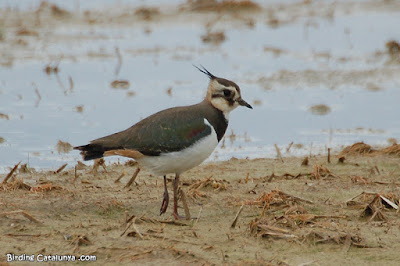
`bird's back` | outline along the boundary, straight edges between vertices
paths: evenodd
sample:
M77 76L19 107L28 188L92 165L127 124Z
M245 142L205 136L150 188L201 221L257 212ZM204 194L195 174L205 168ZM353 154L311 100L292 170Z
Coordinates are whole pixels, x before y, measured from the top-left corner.
M202 101L201 103L189 106L177 107L167 109L154 114L146 118L129 128L123 131L91 141L88 145L77 147L77 149L81 150L85 160L88 160L102 157L106 151L123 149L137 151L144 155L151 156L157 156L163 153L167 153L176 152L189 147L201 139L211 134L212 129L216 132L218 142L222 138L227 128L228 122L221 111L215 108L206 101ZM204 118L211 124L213 128L209 126L205 123Z

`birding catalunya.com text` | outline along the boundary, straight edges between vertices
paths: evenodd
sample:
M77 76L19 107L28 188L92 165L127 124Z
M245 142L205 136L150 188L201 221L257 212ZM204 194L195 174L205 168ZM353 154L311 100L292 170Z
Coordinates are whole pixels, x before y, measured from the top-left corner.
M97 257L94 255L83 255L79 256L71 255L61 255L55 254L57 255L31 254L22 254L18 255L9 253L10 254L6 254L6 258L7 262L21 261L32 262L52 262L73 261L96 261Z

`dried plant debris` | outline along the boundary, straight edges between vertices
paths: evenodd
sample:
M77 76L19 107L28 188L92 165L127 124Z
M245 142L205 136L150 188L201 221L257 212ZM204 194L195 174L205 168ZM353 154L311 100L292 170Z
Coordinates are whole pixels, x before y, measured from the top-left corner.
M372 152L373 151L370 145L366 144L363 142L359 142L349 146L345 147L341 152L339 156L347 155L362 154L368 154Z
M60 154L61 153L69 153L73 148L73 147L70 143L61 141L62 140L59 140L56 147L57 148L57 152Z
M359 176L352 176L351 179L352 183L359 184L364 184L364 185L372 183L368 180L369 179Z
M56 74L59 72L58 64L57 64L54 66L53 66L49 64L45 66L44 70L47 75Z
M127 97L131 97L135 96L136 92L135 94L135 91L130 91L132 90L128 91L127 91L126 95Z
M87 169L88 166L83 163L80 161L78 161L75 167L77 171L78 170L82 170Z
M30 214L25 211L21 210L15 210L17 211L12 211L0 213L0 216L13 216L19 214L20 214L31 221L35 223L41 223L40 221L35 218Z
M134 15L143 20L150 21L148 20L153 20L153 19L161 14L158 8L152 7L140 7L135 10Z
M129 166L132 167L137 166L138 162L137 164L137 161L133 160L129 160L124 163L125 166Z
M253 101L253 105L258 106L262 105L262 101L258 99L254 99Z
M336 178L340 178L339 176L331 172L328 168L321 165L314 165L313 169L313 173L311 175L311 179L318 179L332 177Z
M70 15L70 13L64 9L61 8L54 4L53 3L50 7L51 9L52 15L56 17L66 17Z
M330 113L331 112L331 108L328 106L324 104L317 104L319 105L314 105L309 108L309 110L312 114L317 115L326 115Z
M1 186L5 186L3 185L7 184L8 180L13 177L14 172L17 170L21 162L21 160L19 163L14 166L3 180L1 184Z
M191 1L189 0L187 4L188 5L188 9L192 11L203 12L252 12L261 10L261 7L256 3L252 1L248 0L241 1L233 0L225 0L221 1L213 0L197 0Z
M294 145L293 143L293 148L298 149L303 149L304 147L304 145L300 143L295 143Z
M48 184L43 184L33 187L30 188L30 191L33 192L45 192L57 190L62 190L62 187L58 186L59 185L54 185L51 183L46 183Z
M83 105L79 105L75 107L75 109L78 113L82 113L84 109L84 106Z
M226 37L224 32L223 31L213 32L207 31L207 33L201 36L202 41L205 43L209 43L217 45L221 44L222 42L226 40Z
M9 116L7 114L1 113L0 114L0 119L2 119L9 120Z
M4 143L5 142L5 138L1 137L0 138L0 144Z
M91 171L92 173L96 175L98 172L98 170L99 166L103 166L102 167L106 173L107 171L105 163L105 160L102 158L98 159L95 159L92 170Z
M243 209L244 205L241 205L241 206L238 211L231 225L231 228L235 228L238 221L240 215Z
M378 151L377 152L377 153L385 155L393 155L399 157L400 157L400 144L393 144L393 145L382 149Z
M299 243L306 242L312 244L331 243L339 245L348 245L355 244L355 246L360 245L359 247L367 247L363 243L363 239L359 234L347 232L336 228L329 228L325 226L319 228L313 225L317 219L323 219L346 218L343 216L330 216L306 214L300 214L302 215L283 216L285 220L289 219L292 220L289 224L298 223L294 226L290 226L283 229L282 225L283 220L278 220L281 224L280 224L275 221L271 222L266 219L256 219L250 222L249 226L251 234L259 237L277 239L285 239L291 241L295 241Z
M389 41L388 41L385 46L386 46L388 53L393 56L394 55L400 55L400 45L397 41L393 40Z
M21 28L16 31L16 35L19 36L31 36L38 37L39 35L37 31L33 30L32 30L25 28L21 27L23 28Z
M125 80L115 80L111 82L110 86L115 89L127 89L131 86L130 85L129 81Z
M318 220L325 219L331 220L334 219L344 219L347 217L346 216L324 215L318 215L307 213L303 213L301 214L296 214L286 215L286 214L276 218L275 220L275 224L280 224L278 225L287 227L291 228L294 228L303 227L311 225L318 224Z
M382 196L377 194L369 204L365 207L360 216L364 218L368 218L368 222L370 222L374 220L377 221L387 221L387 219L383 212L385 204L383 204L383 202L390 206L390 207L398 209L398 206L386 198Z
M372 215L375 210L399 210L400 196L394 193L381 193L363 192L358 195L346 201L346 205L350 207L362 208L364 209L363 214L369 216L367 215Z
M279 56L283 53L286 53L286 51L280 48L274 47L264 46L264 52L270 52L274 54L275 56ZM266 82L265 77L263 77L259 79L264 79L264 82L265 80Z
M18 179L16 178L7 183L3 185L2 184L2 188L6 191L24 190L30 190L31 188L31 186L27 184L24 183L22 179Z
M384 88L380 87L377 85L373 83L367 83L366 86L366 90L373 92L382 91L383 89Z
M222 190L226 190L227 186L228 183L229 185L229 182L225 180L219 180L214 178L213 179L211 175L210 177L199 180L198 180L189 186L188 188L189 192L191 190L200 190L204 188L211 187L215 190L218 191Z
M272 190L271 192L267 193L263 193L263 195L253 201L248 201L244 204L249 205L257 205L261 207L267 207L267 208L271 206L290 206L296 203L303 202L304 202L312 204L312 202L307 200L302 199L298 197L290 195L281 191L277 190Z
M263 88L268 91L271 90L272 90L272 86L271 88L269 80L265 77L260 77L257 81L258 84Z
M279 159L283 164L284 161L281 154L279 147L278 148L277 144L274 144L275 150L276 148L277 155L277 159Z
M311 174L305 174L299 173L295 175L290 173L285 173L281 175L276 175L273 173L269 176L262 177L264 183L267 182L271 182L275 179L283 179L288 180L297 179L304 176L308 176ZM246 178L243 182L246 183L249 181ZM242 181L243 180L239 180L239 183L242 183Z
M34 172L34 169L32 169L25 163L26 164L22 164L19 169L19 173L30 173Z
M68 164L66 163L64 164L55 171L54 173L57 174L64 170Z
M170 88L167 88L166 92L168 96L172 96L172 87L168 87Z
M210 196L206 193L199 190L195 190L196 189L192 190L188 190L187 193L188 198L192 199L193 201L197 201L201 199L202 198L209 198Z
M61 8L55 4L51 4L46 1L42 1L39 7L36 12L39 16L40 15L44 13L47 13L53 16L53 17L61 19L62 18L67 18L71 16L70 12L69 12L66 10Z
M195 181L194 183L189 186L186 193L188 197L192 199L193 200L197 200L201 198L206 198L210 197L203 191L201 191L205 188L211 188L215 191L227 190L227 184L229 184L229 182L225 180L221 180L215 179L210 176L210 177Z
M363 142L359 142L349 146L345 147L338 156L353 155L390 155L398 157L400 157L400 144L394 144L388 147L379 149L373 149L370 145L366 144Z
M91 242L86 235L75 235L74 237L68 236L64 236L66 240L67 239L71 239L71 241L70 243L75 246L74 251L75 253L79 248L81 246L85 246L93 244Z
M351 234L347 232L336 230L338 231L332 231L320 229L312 229L309 231L305 232L299 236L299 240L311 242L313 244L331 243L339 245L345 245L348 238L352 241L350 243L357 247L366 247L363 239L359 234L355 233Z
M397 140L394 138L388 138L387 141L390 145L396 145L397 144Z
M136 170L130 179L124 187L125 188L127 188L131 186L135 181L140 171L140 169L138 166ZM104 163L102 164L105 171L106 171L105 166L104 168Z
M274 226L268 225L268 223L266 220L262 220L255 219L255 220L250 222L250 233L259 237L268 237L280 239L296 239L299 238L295 235L291 233L291 231L286 229Z

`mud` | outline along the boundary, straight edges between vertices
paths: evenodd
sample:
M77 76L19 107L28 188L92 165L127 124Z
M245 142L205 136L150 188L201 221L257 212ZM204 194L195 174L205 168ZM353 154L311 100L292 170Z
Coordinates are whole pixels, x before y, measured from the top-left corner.
M17 170L1 188L0 231L1 262L5 262L5 253L96 255L98 263L112 265L121 263L170 264L174 265L191 264L231 264L242 263L258 265L334 265L343 264L374 265L378 264L397 265L400 234L398 212L400 185L400 165L398 156L379 154L348 155L343 163L339 163L337 156L332 155L331 163L327 163L327 156L310 157L307 166L301 166L303 158L285 157L281 160L269 159L239 160L234 158L228 161L205 164L183 174L181 187L185 194L193 220L175 221L172 217L172 205L164 216L158 216L163 192L162 178L153 176L142 170L135 182L128 188L123 188L137 167L136 163L104 165L95 171L90 167L78 163L75 170L37 172L32 169ZM172 176L168 176L168 185L172 196ZM232 225L240 208L243 208L233 229ZM180 215L185 213L180 207Z

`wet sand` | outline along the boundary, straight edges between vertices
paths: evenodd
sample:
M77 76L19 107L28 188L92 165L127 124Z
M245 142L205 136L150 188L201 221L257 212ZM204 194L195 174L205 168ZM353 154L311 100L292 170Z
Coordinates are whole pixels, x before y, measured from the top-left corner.
M153 176L143 170L129 188L124 188L137 166L133 163L99 166L96 171L79 163L76 171L63 169L59 171L38 172L24 168L17 170L2 188L0 209L1 257L0 261L5 262L5 253L95 255L99 264L114 265L121 263L162 264L180 265L185 264L211 264L296 265L304 263L308 265L335 265L342 264L375 265L379 264L394 265L398 264L399 228L398 210L400 187L400 172L399 155L372 154L364 149L356 149L365 155L346 155L343 163L338 162L341 155L332 153L329 164L326 156L311 156L305 164L304 158L286 157L279 159L256 159L252 160L232 159L228 161L208 163L195 168L182 175L181 187L187 200L192 220L175 221L172 217L172 201L166 214L158 216L163 192L162 178ZM240 208L243 208L233 229L232 224ZM168 176L168 185L172 196L172 176ZM180 214L185 214L180 200Z

